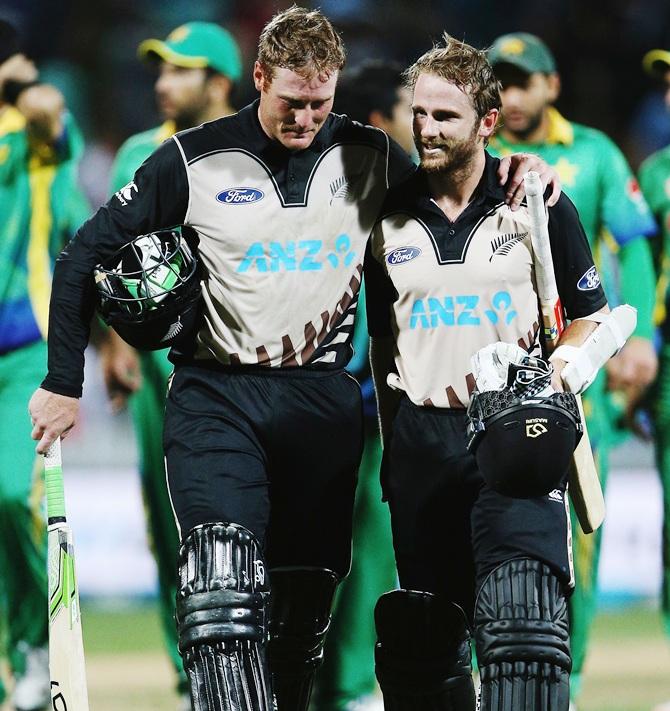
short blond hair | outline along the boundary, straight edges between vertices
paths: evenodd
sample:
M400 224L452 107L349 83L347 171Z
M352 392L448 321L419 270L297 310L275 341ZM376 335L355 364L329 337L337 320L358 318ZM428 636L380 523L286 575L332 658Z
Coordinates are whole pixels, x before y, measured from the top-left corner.
M288 9L276 14L264 28L260 36L258 48L258 61L262 67L267 78L272 79L275 68L286 68L305 76L318 75L329 75L335 71L341 70L345 63L346 56L343 41L327 17L317 10L310 10L294 5Z
M432 74L454 84L470 96L477 115L481 120L491 109L501 109L500 85L487 58L485 50L479 50L464 42L455 39L445 32L442 37L444 45L436 45L422 56L404 72L407 87L413 90L420 74Z

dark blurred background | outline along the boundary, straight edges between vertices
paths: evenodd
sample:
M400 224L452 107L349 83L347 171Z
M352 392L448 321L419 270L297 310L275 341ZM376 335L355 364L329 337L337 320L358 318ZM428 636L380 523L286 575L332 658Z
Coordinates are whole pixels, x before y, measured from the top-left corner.
M408 64L445 31L483 48L501 33L522 30L541 35L555 54L564 85L558 108L570 119L602 129L622 147L634 168L652 151L670 142L670 120L664 107L661 89L641 70L641 58L649 48L670 48L670 0L611 0L608 4L587 0L519 0L509 3L475 0L385 0L326 0L302 4L319 7L334 21L347 43L350 67L369 57L390 58ZM37 61L43 77L61 87L87 138L88 152L83 169L83 182L94 203L100 203L106 192L106 168L116 148L130 135L160 122L154 103L152 70L139 62L135 52L140 41L150 37L164 38L168 32L183 22L196 19L220 22L233 32L242 46L246 70L235 99L239 108L255 97L250 75L259 31L274 12L291 4L277 0L49 0L1 0L0 15L19 26L27 53Z

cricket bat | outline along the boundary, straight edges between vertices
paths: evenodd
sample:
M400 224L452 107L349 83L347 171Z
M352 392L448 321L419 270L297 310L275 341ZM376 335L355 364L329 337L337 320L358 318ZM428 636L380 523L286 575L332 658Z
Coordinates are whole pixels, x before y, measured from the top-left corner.
M546 347L550 354L554 350L565 327L564 314L556 284L547 223L548 219L544 203L543 188L538 174L531 171L525 175L524 181L530 224L531 240L534 257L535 275L541 311ZM605 514L605 503L589 440L584 413L580 396L576 395L578 405L584 429L583 435L573 455L570 469L568 491L576 514L584 533L592 533L602 524Z
M52 706L53 711L85 711L89 710L84 657L78 587L75 572L74 551L72 533L66 519L60 441L60 437L51 446L45 456L45 478L48 522L48 581L49 603L49 660Z

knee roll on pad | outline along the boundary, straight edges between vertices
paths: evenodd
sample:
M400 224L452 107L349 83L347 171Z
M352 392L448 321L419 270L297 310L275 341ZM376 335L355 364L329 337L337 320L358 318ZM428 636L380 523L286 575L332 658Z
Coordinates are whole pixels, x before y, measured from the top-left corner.
M515 711L520 708L541 711L567 711L569 707L569 675L571 668L567 602L561 585L548 566L532 559L519 559L504 563L489 575L479 592L475 607L475 639L481 678L481 711Z
M386 711L475 711L475 699L471 663L470 636L465 614L462 609L442 596L423 592L399 590L384 594L376 604L375 619L378 640L375 648L376 674L383 696Z
M236 524L217 523L199 526L191 530L180 546L178 564L177 621L179 648L190 683L192 704L195 711L268 711L273 707L265 651L267 634L266 609L269 597L269 585L261 547L251 532Z
M340 577L332 571L325 569L288 569L272 571L272 591L270 609L270 635L268 648L273 685L278 711L304 711L308 708L315 672L322 662L325 637L330 624L330 616L334 594Z

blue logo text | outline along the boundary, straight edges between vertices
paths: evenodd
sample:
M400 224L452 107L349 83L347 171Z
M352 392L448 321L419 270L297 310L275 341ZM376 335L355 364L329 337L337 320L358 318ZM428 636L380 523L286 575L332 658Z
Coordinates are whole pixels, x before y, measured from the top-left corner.
M410 319L410 328L432 329L441 326L477 326L481 324L481 317L476 314L480 299L479 295L457 295L440 298L431 297L424 299L419 299L414 302ZM507 291L496 292L492 299L492 309L485 309L483 313L485 318L492 324L509 324L518 316L517 311L513 309L511 296Z
M336 270L339 266L348 267L353 261L356 255L355 251L351 250L351 241L348 235L342 234L335 240L335 249L324 254L323 240L290 240L283 243L278 241L271 241L267 243L259 242L252 243L236 269L237 273L244 273L255 270L259 272L298 271L304 272L319 271L328 267Z

